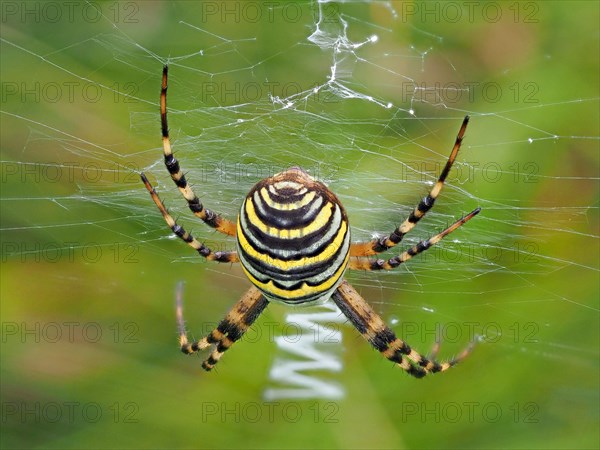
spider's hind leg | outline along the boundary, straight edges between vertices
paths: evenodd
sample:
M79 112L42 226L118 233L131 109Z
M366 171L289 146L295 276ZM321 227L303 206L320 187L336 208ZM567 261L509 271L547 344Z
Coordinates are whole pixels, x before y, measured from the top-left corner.
M426 358L413 349L405 342L397 337L394 333L383 321L379 316L357 292L350 284L344 281L338 288L332 296L333 300L348 319L370 344L389 360L397 364L409 374L417 378L421 378L431 373L442 372L447 370L466 358L475 346L471 344L456 357L450 360L441 362ZM437 353L435 346L433 352Z
M183 318L183 303L181 294L178 288L176 311L180 348L183 353L191 354L205 349L216 344L215 348L202 364L203 369L210 371L218 362L222 356L236 341L240 339L269 303L258 289L251 287L233 307L215 329L199 341L189 342Z

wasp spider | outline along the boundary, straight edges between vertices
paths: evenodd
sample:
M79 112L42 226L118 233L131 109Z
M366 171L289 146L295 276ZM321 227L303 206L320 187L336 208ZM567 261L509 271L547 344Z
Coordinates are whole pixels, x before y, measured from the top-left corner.
M367 242L351 243L348 217L343 206L334 193L299 167L294 167L258 182L244 199L236 224L205 208L188 183L171 149L167 121L167 65L163 69L160 105L164 159L167 170L195 216L222 233L236 238L236 251L213 252L176 223L143 173L141 179L168 225L174 233L206 259L223 263L239 263L253 286L245 293L213 331L199 341L189 343L184 326L181 301L176 305L180 347L183 353L190 354L215 346L201 366L210 371L230 347L239 340L272 300L294 305L318 302L331 298L347 318L372 346L411 375L419 378L431 373L445 371L469 355L472 344L451 360L440 362L424 357L395 335L374 310L344 278L346 269L370 270L391 270L434 245L479 213L480 209L476 209L436 235L387 260L368 258L398 245L432 207L440 192L460 148L469 118L465 117L448 160L437 182L402 224L387 236ZM440 347L436 344L434 352Z

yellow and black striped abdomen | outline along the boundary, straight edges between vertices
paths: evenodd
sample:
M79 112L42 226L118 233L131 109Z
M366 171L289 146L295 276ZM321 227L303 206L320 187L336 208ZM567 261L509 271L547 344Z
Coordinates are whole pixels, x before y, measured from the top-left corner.
M315 180L300 168L293 168L259 182L250 192L242 205L237 224L237 251L244 271L252 283L270 300L294 304L326 300L341 282L349 261L350 233L346 213L336 196L323 184Z

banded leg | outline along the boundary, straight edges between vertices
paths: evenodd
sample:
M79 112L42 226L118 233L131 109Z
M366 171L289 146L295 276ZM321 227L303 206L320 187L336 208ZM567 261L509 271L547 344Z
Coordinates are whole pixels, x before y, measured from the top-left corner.
M218 363L224 352L228 350L234 343L242 337L247 330L263 311L266 307L268 302L259 290L253 286L242 297L213 331L199 341L189 343L186 332L183 317L183 307L180 295L176 298L178 299L176 310L179 336L179 340L181 351L186 354L191 354L207 348L214 344L215 348L202 364L203 370L210 371Z
M465 116L449 158L436 183L427 196L423 198L406 220L395 230L388 236L376 239L366 242L352 244L350 251L351 256L368 256L383 252L388 249L393 247L402 241L404 235L411 231L415 226L433 206L443 187L446 179L460 149L464 135L466 129L469 121L469 116Z
M233 251L223 252L220 251L214 252L209 248L205 246L197 240L188 232L179 225L175 221L166 208L153 187L142 172L140 176L146 188L149 192L154 202L162 214L167 224L173 232L176 235L194 249L202 256L211 261L235 263L239 261L237 252Z
M223 218L209 209L206 209L191 188L188 183L185 176L181 170L178 160L173 156L170 141L167 118L167 102L166 104L167 92L168 67L166 64L163 69L162 82L160 98L160 106L162 137L165 165L171 177L187 202L190 210L208 225L218 231L231 236L235 236L236 232L236 227L235 223Z
M430 248L446 236L454 231L480 212L481 208L477 208L466 216L460 219L440 233L426 240L420 242L399 255L387 260L379 259L371 259L367 257L361 257L350 259L349 268L355 270L365 270L369 271L380 270L391 270L422 252Z
M385 357L398 365L409 374L417 378L421 378L431 373L444 372L466 358L470 353L475 345L471 344L460 353L456 358L442 362L431 360L421 355L410 347L407 343L397 337L378 315L346 280L338 288L331 297L343 313L368 342Z

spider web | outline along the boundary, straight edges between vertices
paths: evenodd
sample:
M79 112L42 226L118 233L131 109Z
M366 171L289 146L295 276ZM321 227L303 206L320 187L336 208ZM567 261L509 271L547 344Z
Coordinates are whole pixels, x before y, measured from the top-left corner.
M169 121L172 145L189 181L206 206L232 219L249 188L261 179L297 164L328 185L347 208L355 242L390 234L433 185L446 160L464 115L472 116L463 146L437 204L404 240L405 247L431 236L478 206L483 212L438 245L391 273L349 273L347 278L394 329L423 353L441 332L445 355L458 352L469 339L481 335L480 365L470 366L473 379L486 376L485 363L498 372L506 365L519 366L518 373L563 365L587 376L579 387L559 374L553 376L552 401L535 400L544 415L568 423L558 404L568 396L577 417L597 416L598 348L598 106L598 44L592 16L598 18L598 6L582 2L582 13L564 3L479 4L469 7L455 2L426 4L401 2L317 2L217 2L77 4L71 13L63 4L56 21L53 7L35 3L24 13L22 4L8 2L3 6L2 51L2 310L4 323L61 323L67 320L100 321L105 332L114 317L121 325L133 319L157 343L173 339L171 300L176 282L184 279L189 328L211 316L216 322L248 287L239 268L208 264L171 236L137 176L144 170L177 221L213 250L232 249L233 242L196 222L169 178L161 159L158 94L162 64L169 63ZM17 357L10 351L2 358L11 375L20 379L15 360L44 373L56 373L52 364L33 363L40 355ZM347 329L342 360L360 347L363 360L377 358ZM281 322L287 311L274 305L267 319ZM576 29L581 45L575 50L566 35ZM273 353L272 340L266 339L260 349ZM77 37L62 22L85 30ZM21 284L30 278L39 278L39 286ZM558 31L550 25L559 18L564 22ZM173 346L161 344L168 356Z

